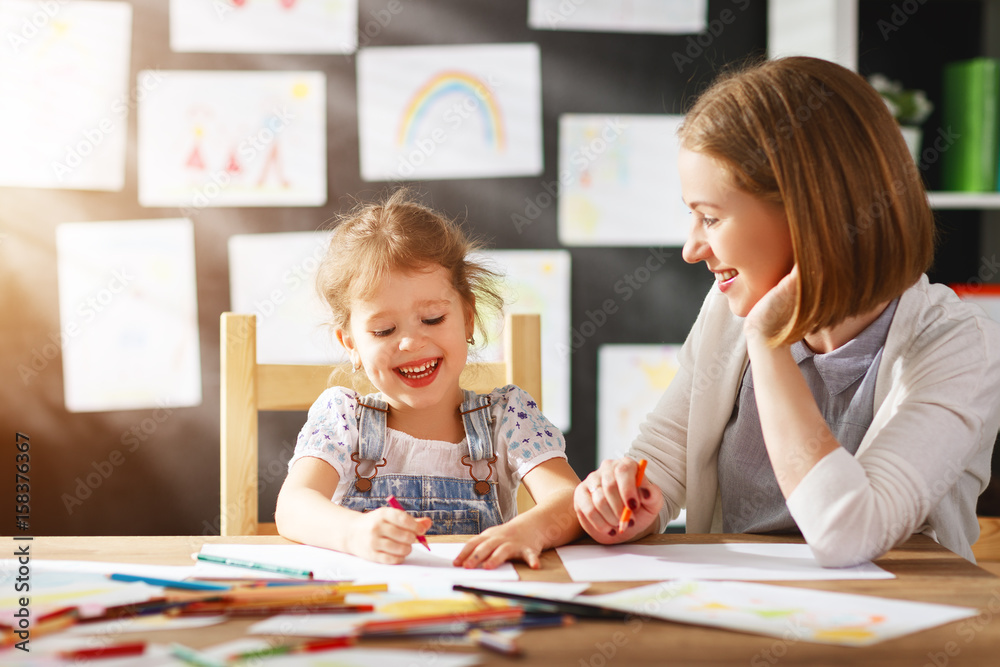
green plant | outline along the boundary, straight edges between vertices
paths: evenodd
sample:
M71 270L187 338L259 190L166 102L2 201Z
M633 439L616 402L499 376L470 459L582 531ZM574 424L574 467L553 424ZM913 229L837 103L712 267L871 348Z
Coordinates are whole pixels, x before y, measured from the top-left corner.
M883 74L873 74L868 79L869 83L882 97L890 111L900 125L918 125L925 121L933 110L934 105L927 97L924 91L915 89L909 90L904 89L899 81L891 80Z

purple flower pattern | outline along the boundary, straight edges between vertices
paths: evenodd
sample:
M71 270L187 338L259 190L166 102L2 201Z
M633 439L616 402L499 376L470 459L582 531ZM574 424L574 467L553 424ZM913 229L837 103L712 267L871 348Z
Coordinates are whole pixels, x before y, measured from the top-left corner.
M565 441L562 434L538 409L537 403L521 389L512 384L491 391L492 413L495 419L494 444L497 453L506 453L512 469L519 470L528 461L550 452L565 452ZM310 409L307 420L298 436L295 451L289 463L289 468L297 459L307 456L317 457L332 465L342 475L353 474L353 465L350 460L351 453L355 451L358 434L356 407L359 396L355 391L341 387L332 387L324 392Z

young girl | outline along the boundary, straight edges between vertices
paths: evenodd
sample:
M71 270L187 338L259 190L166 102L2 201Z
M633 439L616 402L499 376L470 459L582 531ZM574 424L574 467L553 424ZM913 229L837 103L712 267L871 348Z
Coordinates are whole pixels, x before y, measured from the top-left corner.
M295 541L354 554L379 563L400 563L411 550L414 541L424 534L474 534L454 561L455 566L493 568L513 558L538 568L540 551L575 539L581 533L572 508L572 493L579 479L567 462L563 435L540 413L531 397L513 384L480 396L460 388L459 380L482 306L503 306L495 285L497 276L468 257L475 248L455 224L398 191L383 203L361 207L336 226L316 281L331 310L335 334L357 370L362 368L379 392L365 397L342 387L331 387L317 399L299 436L277 504L275 517L280 534ZM537 504L529 511L516 516L515 492L522 481ZM387 506L389 495L395 496L406 511Z
M680 369L630 449L631 457L603 463L576 491L576 509L586 531L603 544L628 541L661 529L686 505L688 532L801 533L821 565L845 566L876 558L915 533L923 533L968 559L977 536L976 499L989 481L991 452L1000 422L1000 326L943 285L931 284L925 274L933 258L934 223L921 178L896 124L878 93L859 75L825 60L797 57L774 60L726 75L699 97L680 129L679 171L683 198L692 212L692 227L682 255L690 263L704 262L717 279L681 351ZM635 525L618 533L616 517L625 503L633 507ZM649 460L643 484L636 488L636 458Z

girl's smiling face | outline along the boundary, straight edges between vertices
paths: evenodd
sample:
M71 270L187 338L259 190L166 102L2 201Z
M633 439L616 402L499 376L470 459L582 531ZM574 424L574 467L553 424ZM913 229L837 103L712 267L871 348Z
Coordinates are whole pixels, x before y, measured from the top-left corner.
M421 271L407 272L393 271L371 297L352 301L349 330L337 329L337 337L349 352L354 364L360 362L372 383L382 392L390 406L398 410L435 408L447 400L455 408L461 401L459 377L467 361L468 345L466 341L473 333L473 313L453 286L449 272L442 266L436 265Z
M681 148L679 156L679 171L683 198L694 218L689 236L683 248L683 258L690 263L704 261L715 276L719 289L727 296L731 312L745 318L755 304L791 270L794 264L794 254L786 216L782 205L762 200L737 188L728 174L714 159L705 154Z

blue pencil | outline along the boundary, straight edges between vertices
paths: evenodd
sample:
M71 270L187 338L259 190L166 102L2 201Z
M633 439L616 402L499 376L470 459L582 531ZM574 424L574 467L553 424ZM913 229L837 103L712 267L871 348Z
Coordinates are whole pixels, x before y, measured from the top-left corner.
M108 576L113 580L127 582L141 582L156 586L192 590L215 590L219 591L230 590L231 586L227 585L202 582L191 582L187 581L163 579L152 577L115 573Z

